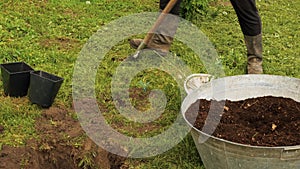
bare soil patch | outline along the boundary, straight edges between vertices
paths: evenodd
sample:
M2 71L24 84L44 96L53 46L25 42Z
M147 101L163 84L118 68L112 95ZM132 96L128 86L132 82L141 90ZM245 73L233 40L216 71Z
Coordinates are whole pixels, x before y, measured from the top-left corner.
M21 147L13 147L4 145L0 153L0 168L11 169L22 168L27 169L62 169L97 168L110 169L127 168L125 164L124 165L125 158L112 154L97 146L93 141L86 137L78 121L73 118L68 110L62 107L52 107L48 109L45 109L40 117L36 121L36 129L40 138L27 141L26 145Z
M61 51L69 50L75 48L80 48L81 45L79 41L78 40L65 37L55 37L57 38L45 39L40 41L40 44L41 46L46 48L57 47L58 50L63 50Z

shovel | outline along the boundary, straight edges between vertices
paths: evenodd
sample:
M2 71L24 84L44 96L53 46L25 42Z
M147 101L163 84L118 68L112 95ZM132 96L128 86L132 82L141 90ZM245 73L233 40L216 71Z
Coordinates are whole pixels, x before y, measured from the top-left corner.
M167 5L161 13L157 19L155 23L152 27L148 32L146 36L143 40L141 44L138 47L136 52L133 56L133 58L137 58L139 54L145 47L150 41L151 40L153 36L153 32L157 31L156 30L162 22L166 16L172 9L176 3L178 1L176 0L170 0Z

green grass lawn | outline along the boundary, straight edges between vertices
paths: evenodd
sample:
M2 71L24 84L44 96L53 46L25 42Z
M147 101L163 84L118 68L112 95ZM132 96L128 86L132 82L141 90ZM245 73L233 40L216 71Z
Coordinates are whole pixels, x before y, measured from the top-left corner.
M29 64L37 70L42 70L63 77L64 82L56 98L54 105L63 105L68 108L72 109L72 86L73 68L79 53L90 37L99 29L118 18L141 12L157 12L158 1L148 0L102 0L98 1L94 0L89 4L84 1L68 1L44 0L40 1L22 0L6 0L0 2L0 63L23 61ZM104 115L111 124L119 127L119 131L129 135L138 136L150 136L164 131L175 119L180 109L181 102L177 84L172 77L158 70L150 70L142 72L129 84L145 93L157 88L162 89L168 100L164 115L153 124L156 129L146 133L139 133L134 130L144 126L122 118L115 109L110 90L111 78L121 61L134 52L125 39L112 48L102 61L97 71L96 86L96 96L101 106L105 107L106 111ZM264 70L266 74L280 75L300 78L300 48L299 44L300 38L299 15L300 1L290 0L261 0L256 2L262 18L263 26L264 61ZM243 41L243 37L235 14L232 7L220 2L210 6L207 16L203 16L201 20L194 21L195 25L208 37L215 47L226 76L245 74L246 61L246 49ZM28 98L12 98L4 96L2 83L0 83L0 124L6 128L5 132L0 135L0 147L4 144L16 146L24 145L27 139L38 137L34 130L34 120L41 113L42 109L29 103ZM126 163L132 168L204 168L190 135L188 135L182 142L172 149L165 153L152 158L142 159L128 159ZM175 40L172 46L171 50L190 67L192 73L206 72L200 60L196 60L197 56L179 41ZM132 100L133 105L137 106L144 104L140 109L147 107L149 103L138 100Z

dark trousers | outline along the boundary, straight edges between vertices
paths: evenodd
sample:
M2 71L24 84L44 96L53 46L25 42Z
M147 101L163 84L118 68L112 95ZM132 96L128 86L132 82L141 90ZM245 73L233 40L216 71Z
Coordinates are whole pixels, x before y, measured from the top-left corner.
M241 29L244 35L251 36L255 36L261 34L262 26L260 17L257 9L256 6L255 0L230 0L233 7L237 15ZM180 10L180 6L181 0L178 0L177 4L173 8L170 13L172 14L179 15ZM160 9L164 9L164 8L170 0L160 0Z
M175 15L179 15L180 11L180 4L182 0L177 0L177 2L173 8L170 12L170 13ZM160 4L160 9L163 10L167 5L169 1L170 0L160 0L159 6Z
M238 18L243 34L249 36L255 36L261 33L262 26L260 17L257 9L256 6L255 0L230 0L233 7L234 8Z

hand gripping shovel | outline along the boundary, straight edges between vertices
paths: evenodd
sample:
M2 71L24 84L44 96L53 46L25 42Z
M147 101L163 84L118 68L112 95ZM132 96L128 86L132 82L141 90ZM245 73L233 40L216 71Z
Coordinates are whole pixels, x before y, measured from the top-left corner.
M170 0L167 5L161 13L157 19L155 23L152 27L148 32L146 36L143 40L141 44L138 47L136 52L133 56L133 58L137 58L141 50L145 48L145 46L149 43L152 38L153 34L162 22L166 16L172 9L176 3L178 1L176 0Z

